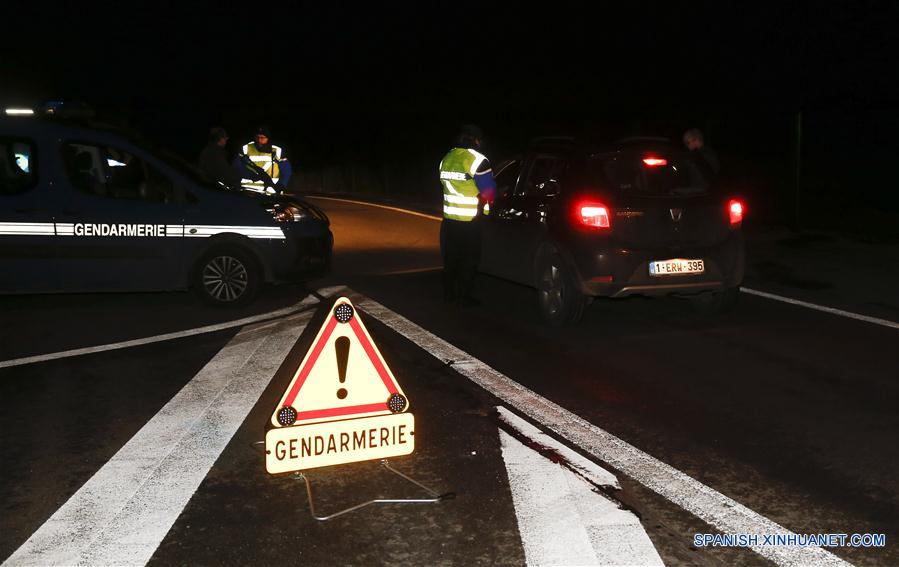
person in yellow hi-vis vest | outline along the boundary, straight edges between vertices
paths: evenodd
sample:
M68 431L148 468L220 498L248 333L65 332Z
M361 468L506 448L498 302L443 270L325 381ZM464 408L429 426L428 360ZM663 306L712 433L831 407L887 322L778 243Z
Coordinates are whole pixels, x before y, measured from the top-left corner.
M270 137L271 133L268 127L262 125L255 131L254 140L241 147L241 158L247 159L254 165L262 170L265 175L260 175L258 171L251 172L245 167L241 185L244 189L266 193L273 193L280 192L286 187L290 174L290 167L282 148L271 143Z
M439 177L443 192L443 219L440 236L441 250L444 267L444 301L469 306L479 304L472 295L474 281L480 257L481 245L481 218L489 213L489 206L493 201L496 187L489 160L478 151L482 146L483 136L481 129L473 125L465 125L460 130L456 145L444 157L439 166Z

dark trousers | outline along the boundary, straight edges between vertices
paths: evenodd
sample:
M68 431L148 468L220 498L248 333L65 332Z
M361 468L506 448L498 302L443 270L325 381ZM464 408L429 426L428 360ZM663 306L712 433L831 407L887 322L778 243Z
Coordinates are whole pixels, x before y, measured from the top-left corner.
M463 221L444 219L441 226L440 240L444 269L443 273L444 281L444 298L451 301L462 298L470 298L472 293L474 281L479 263L481 250L481 225L479 220Z

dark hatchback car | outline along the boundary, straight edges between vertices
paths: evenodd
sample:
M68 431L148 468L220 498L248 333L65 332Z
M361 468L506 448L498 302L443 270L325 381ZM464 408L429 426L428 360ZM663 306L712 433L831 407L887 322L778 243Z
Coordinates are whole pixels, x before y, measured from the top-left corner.
M249 303L262 284L301 281L320 275L329 269L333 243L328 218L319 209L299 199L231 190L206 179L189 165L129 133L93 123L24 110L0 119L0 293L194 290L208 303L225 306Z
M673 294L688 297L701 312L718 312L732 307L744 275L743 201L716 183L710 165L701 159L661 138L624 139L610 147L597 147L571 139L555 138L536 141L525 155L499 163L493 170L497 181L497 198L483 222L484 234L480 271L534 287L538 289L538 305L545 322L556 325L578 322L587 303L594 297L619 298L635 295L655 296Z

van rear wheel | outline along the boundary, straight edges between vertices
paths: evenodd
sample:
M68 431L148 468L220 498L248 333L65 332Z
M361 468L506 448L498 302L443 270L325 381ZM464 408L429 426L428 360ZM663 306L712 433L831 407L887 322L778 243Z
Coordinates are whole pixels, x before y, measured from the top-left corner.
M205 302L215 306L240 306L248 304L255 296L260 286L261 280L260 272L251 256L245 251L232 247L213 249L203 255L197 264L194 275L193 287L195 291Z

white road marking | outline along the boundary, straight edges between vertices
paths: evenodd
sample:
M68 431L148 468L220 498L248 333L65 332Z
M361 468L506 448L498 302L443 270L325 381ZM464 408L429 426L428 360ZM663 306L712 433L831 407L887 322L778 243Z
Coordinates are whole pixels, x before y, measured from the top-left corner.
M744 293L811 309L831 314L845 317L894 329L899 329L899 323L888 320L863 315L834 308L815 304L774 294L745 287L741 287L740 291Z
M435 272L444 270L442 266L435 267L429 267L419 268L400 270L387 272L380 275L403 275L423 273Z
M332 197L314 196L305 196L303 198L314 199L328 200L349 203L363 205L390 210L404 213L429 219L439 221L443 221L442 217L422 213L402 208L378 204L362 201Z
M621 487L616 476L548 435L541 430L504 407L500 406L497 409L499 417L502 421L516 430L522 435L557 454L564 462L566 466L589 482L601 486L607 486L620 491Z
M378 303L360 294L349 293L355 305L419 346L443 363L452 364L452 368L501 400L601 461L608 464L704 521L723 534L772 534L794 535L791 531L653 457L523 386L465 352ZM777 546L757 546L750 549L778 565L787 566L812 565L823 566L850 565L837 556L819 547Z
M227 322L181 331L137 339L115 343L27 357L0 361L0 368L12 367L83 355L133 347L208 333L239 327L261 321L287 316L309 307L317 303L318 299L311 295L294 305L286 308ZM324 295L329 295L344 288L341 286L335 286L319 290Z
M500 418L526 438L561 455L564 466L551 460L500 429L501 449L507 472L526 561L529 566L556 565L663 565L662 560L636 515L595 491L590 483L618 487L617 479L607 471L556 441L505 408L498 407Z
M121 449L29 538L3 565L143 565L147 563L202 481L258 399L311 318L312 310L285 319L277 328L260 331L251 327L244 329L226 346Z

